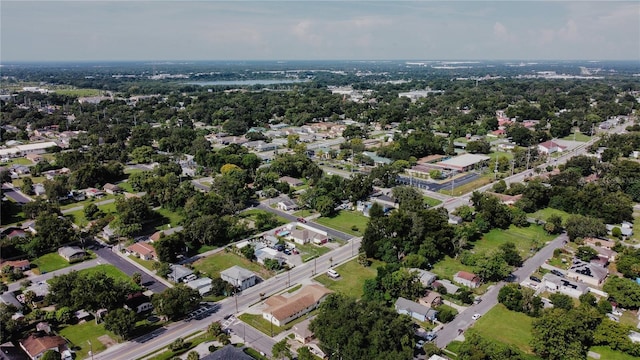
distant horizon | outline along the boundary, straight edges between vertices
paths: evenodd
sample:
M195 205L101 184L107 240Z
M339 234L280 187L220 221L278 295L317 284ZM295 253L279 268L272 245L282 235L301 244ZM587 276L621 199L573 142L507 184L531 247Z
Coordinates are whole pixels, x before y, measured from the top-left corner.
M4 0L0 2L0 63L30 62L225 61L323 61L386 61L392 59L483 59L490 61L508 61L512 59L548 59L552 61L640 61L640 1L442 1L434 0L412 1L178 1L31 1Z

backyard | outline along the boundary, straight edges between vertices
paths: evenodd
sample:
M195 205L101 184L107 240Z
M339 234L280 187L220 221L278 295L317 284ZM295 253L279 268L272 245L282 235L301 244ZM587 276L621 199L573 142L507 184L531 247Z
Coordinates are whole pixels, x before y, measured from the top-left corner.
M325 274L318 275L314 279L326 287L332 290L357 299L361 298L363 294L363 287L365 280L375 278L377 275L377 268L384 265L384 263L379 261L373 261L370 267L364 267L357 262L357 258L335 268L336 271L340 274L340 278L334 280L330 278Z
M318 246L310 243L302 245L297 243L289 242L291 246L295 246L296 249L300 251L300 255L303 262L306 262L315 258L317 258L332 250L328 246Z
M245 268L255 273L263 279L267 279L273 276L271 272L256 262L253 262L237 254L225 251L222 251L211 256L199 260L193 263L193 267L201 272L205 273L212 278L220 276L220 272L229 268L235 265Z
M322 217L312 220L317 223L337 230L349 234L356 236L361 236L363 235L368 223L368 218L358 212L347 210L341 210L338 214L332 217Z
M100 341L99 338L103 337L102 340L106 340L105 335L115 344L116 336L104 328L103 324L97 324L92 320L91 320L81 324L71 325L66 326L59 331L60 335L67 339L73 344L75 353L77 359L84 359L89 356L89 352L92 348L93 353L97 353L104 350L108 347Z
M547 221L550 216L553 215L557 215L561 217L563 222L572 214L570 214L564 211L552 208L545 208L528 215L531 218L537 219L538 220Z
M436 263L431 271L436 274L437 274L439 279L453 279L454 275L459 271L464 271L473 272L473 267L464 265L457 259L447 256L441 260Z
M53 252L41 256L32 262L33 264L37 265L37 269L41 274L53 271L67 267L71 265L68 261L61 257L57 252Z
M80 273L86 273L88 274L102 272L106 273L106 275L113 278L117 280L131 281L131 278L123 272L113 265L107 264L101 264L94 267L85 269L78 271Z

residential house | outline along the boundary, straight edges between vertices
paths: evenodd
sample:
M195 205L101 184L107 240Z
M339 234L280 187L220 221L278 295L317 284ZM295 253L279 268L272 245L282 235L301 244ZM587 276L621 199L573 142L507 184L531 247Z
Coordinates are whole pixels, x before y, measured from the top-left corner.
M279 178L280 183L281 182L284 182L288 184L293 187L297 187L303 185L303 181L299 179L288 176L283 176Z
M212 279L207 277L203 277L187 282L186 285L187 286L195 290L198 290L199 294L203 296L211 292L212 288Z
M559 144L553 141L550 140L545 142L538 144L538 151L541 153L547 154L548 155L557 152L563 152L567 147Z
M609 262L615 262L617 254L618 254L616 251L602 247L589 244L585 245L588 246L597 251L597 256L600 257L604 258Z
M105 193L102 191L95 188L88 188L84 190L84 192L87 197L94 198L100 198L105 196Z
M449 214L448 217L448 224L453 225L459 225L463 223L463 221L462 217L451 214Z
M610 235L612 234L612 230L617 227L621 230L621 235L625 237L629 237L634 234L633 233L633 229L632 224L631 224L627 222L623 222L620 226L611 224L607 224L605 225L607 230Z
M319 305L332 291L320 285L307 285L302 288L295 294L289 297L285 297L282 295L275 295L264 301L267 306L262 313L263 318L277 326L282 326L304 315L317 308Z
M1 263L0 264L0 268L4 268L4 267L8 266L12 269L18 269L22 271L26 271L30 269L31 267L30 261L26 259L21 259L23 260L19 260L5 261Z
M454 276L453 281L455 282L468 287L472 289L479 287L481 284L481 279L475 274L464 271L460 271Z
M417 273L418 277L418 278L422 284L426 287L431 286L433 282L437 279L437 275L436 274L422 269L414 268L410 268L409 271L412 272Z
M2 235L9 239L13 239L17 237L21 238L25 238L27 235L24 229L14 227L10 227L2 231Z
M309 329L309 325L312 319L313 318L309 318L293 326L292 331L294 335L294 339L303 344L306 344L312 340L313 340L314 334Z
M114 228L110 226L112 225L111 224L107 224L103 229L101 234L104 239L108 241L112 241L117 238L117 236Z
M277 206L280 210L285 211L290 211L297 210L299 207L296 203L289 199L285 199L277 203Z
M253 360L254 358L244 352L242 348L237 347L231 344L229 344L205 356L200 358L200 360Z
M405 314L419 321L435 321L437 318L437 311L415 302L404 298L400 296L396 301L394 306L396 311L400 314Z
M303 245L308 243L312 243L320 245L325 243L328 241L328 237L327 233L322 234L322 233L305 228L299 229L293 228L287 237L296 243Z
M124 306L125 308L135 312L138 314L152 310L153 306L149 297L145 295L140 292L134 294L130 294L125 302Z
M578 259L574 259L572 266L569 269L567 273L567 277L577 280L596 287L601 286L608 275L608 270L601 266L597 266L587 262Z
M126 249L128 253L134 255L139 258L145 260L159 260L156 252L154 246L148 243L142 242L137 242L127 247Z
M509 195L491 192L485 192L490 195L497 197L503 204L511 206L515 204L517 201L521 199L523 195L522 194L514 195Z
M588 237L589 238L584 238L584 241L585 245L589 245L593 246L600 247L607 249L611 249L616 245L615 241L604 239Z
M173 281L177 283L177 282L181 282L191 275L193 275L193 271L192 270L181 265L173 264L171 265L170 266L170 272L167 276L168 279Z
M442 298L440 294L434 291L429 291L426 296L420 299L419 300L420 304L431 308L435 308L442 304L443 302Z
M103 190L108 194L114 195L117 194L121 193L123 190L117 185L109 183L108 183L103 186Z
M58 254L69 262L81 260L88 256L87 252L80 248L76 246L65 246L58 249Z
M459 287L452 283L448 280L437 280L432 283L432 287L433 289L437 289L441 286L446 290L446 294L456 294L459 289Z
M558 276L550 273L546 273L542 278L542 282L547 290L551 292L559 292L566 295L576 298L588 292L588 286L584 284L575 282Z
M61 354L67 350L67 343L65 339L59 336L49 335L42 333L32 333L26 338L19 341L20 347L26 352L30 359L37 360L41 358L46 351L51 350L55 351ZM67 360L64 357L63 360Z
M225 281L231 284L235 287L241 290L244 290L255 285L258 280L257 276L252 272L246 269L236 265L229 268L225 270L220 272L220 277Z
M281 264L285 262L285 259L281 256L280 256L278 251L274 249L268 247L265 247L261 248L256 248L254 254L258 263L264 265L265 260L270 259L276 260Z
M242 144L242 146L252 149L259 152L263 152L276 150L278 147L278 145L273 143L268 143L261 140L257 140L259 141L250 141Z

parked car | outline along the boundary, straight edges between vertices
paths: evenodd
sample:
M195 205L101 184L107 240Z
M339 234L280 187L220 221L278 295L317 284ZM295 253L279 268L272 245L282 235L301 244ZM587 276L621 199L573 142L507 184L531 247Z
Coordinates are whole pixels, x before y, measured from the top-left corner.
M426 334L424 338L425 338L426 341L433 341L437 336L437 334L433 332L430 332Z
M289 255L293 254L292 253L291 250L287 249L285 249L283 250L284 254Z
M477 313L472 316L472 320L476 320L480 318L481 316L481 314Z
M532 281L540 283L541 281L538 277L534 276L530 276L529 280L530 279Z
M551 270L551 273L555 275L560 277L564 277L565 275L561 271L557 270L553 269L555 270Z

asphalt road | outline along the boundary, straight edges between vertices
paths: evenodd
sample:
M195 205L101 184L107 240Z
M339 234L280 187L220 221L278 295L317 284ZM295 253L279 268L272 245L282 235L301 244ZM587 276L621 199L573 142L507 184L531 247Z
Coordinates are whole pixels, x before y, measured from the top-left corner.
M145 286L154 293L158 293L164 291L167 287L166 285L158 281L148 274L126 260L119 255L113 252L112 249L98 244L97 247L94 251L98 256L125 273L129 276L132 276L135 272L142 274L142 285Z
M478 304L471 306L465 311L461 313L451 322L447 324L439 331L435 342L438 347L444 348L459 335L459 329L465 330L472 326L474 322L471 317L477 313L483 315L485 314L498 303L497 297L500 290L506 283L500 282L489 289L482 297L482 301ZM522 267L513 272L516 277L515 281L520 282L532 275L547 259L551 258L555 249L562 247L564 243L568 238L566 234L562 234L550 242L533 256L525 261Z
M397 182L401 184L414 186L423 189L433 191L438 191L442 189L450 189L453 184L453 188L464 185L476 179L480 176L475 173L467 173L463 175L452 180L447 181L442 183L437 183L421 179L404 176L397 176Z
M78 263L65 268L43 274L27 278L34 284L37 284L41 282L45 282L54 277L61 275L66 274L72 271L79 271L85 269L94 267L101 264L105 264L106 260L99 258ZM21 280L8 284L8 292L12 292L20 289L20 282L26 279L21 279Z
M183 321L177 322L157 331L157 334L148 335L131 341L113 346L101 353L95 355L93 360L125 360L136 359L167 346L178 337L185 337L199 330L204 330L214 321L223 321L225 315L238 313L261 301L260 293L264 293L267 297L278 293L297 284L305 281L316 274L324 273L332 265L342 263L354 257L360 245L361 238L352 238L353 245L347 244L320 257L295 268L286 273L280 274L245 290L236 297L227 298L217 303L220 307L216 312L201 320ZM267 354L271 354L271 348L275 342L268 336L259 332L247 325L244 329L246 337L252 347ZM241 336L243 329L242 323L234 323L231 327L237 336Z

